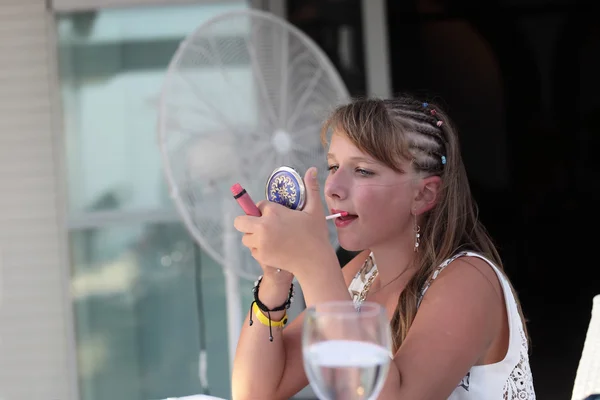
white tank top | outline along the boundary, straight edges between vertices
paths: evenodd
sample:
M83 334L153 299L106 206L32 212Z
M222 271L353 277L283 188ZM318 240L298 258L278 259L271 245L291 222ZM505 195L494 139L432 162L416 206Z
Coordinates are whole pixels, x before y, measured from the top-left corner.
M457 254L443 262L434 272L431 278L421 292L418 304L420 303L426 291L442 270L457 258L464 256L477 257L485 261L493 268L502 286L508 318L510 333L508 351L503 360L493 364L473 366L457 386L450 396L448 400L535 400L535 394L528 356L528 345L514 295L504 274L488 259L477 253L464 251ZM371 284L377 275L377 269L372 252L350 284L349 290L354 302L358 306L364 301Z

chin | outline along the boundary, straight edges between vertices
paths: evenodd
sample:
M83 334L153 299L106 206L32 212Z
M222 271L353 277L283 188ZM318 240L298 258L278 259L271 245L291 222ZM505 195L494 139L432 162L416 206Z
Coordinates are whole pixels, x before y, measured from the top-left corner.
M339 246L343 249L350 252L357 252L361 251L365 249L364 243L362 243L358 240L353 239L349 238L338 237Z

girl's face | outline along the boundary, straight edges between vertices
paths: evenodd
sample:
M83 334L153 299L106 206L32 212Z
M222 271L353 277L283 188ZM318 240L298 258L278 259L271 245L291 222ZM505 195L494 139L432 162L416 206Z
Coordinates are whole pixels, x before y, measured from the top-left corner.
M412 237L413 222L411 210L415 193L417 177L409 163L403 163L402 168L405 172L398 172L358 149L342 132L333 132L328 154L329 175L325 184L325 198L331 213L346 211L351 215L335 219L340 244L345 250L354 251L369 249L388 243L395 243L403 237Z

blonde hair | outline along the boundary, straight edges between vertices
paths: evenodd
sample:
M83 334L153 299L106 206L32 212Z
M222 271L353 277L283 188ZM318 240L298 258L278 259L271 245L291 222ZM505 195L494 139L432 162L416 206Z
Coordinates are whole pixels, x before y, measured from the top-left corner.
M404 96L391 99L358 99L349 104L338 107L324 123L321 135L324 144L328 143L328 134L331 128L346 135L357 148L397 171L402 171L401 160L411 161L412 168L426 176L437 175L443 180L436 206L423 215L421 223L421 238L419 251L416 255L417 270L400 295L391 323L394 352L401 346L417 313L417 304L421 290L434 271L441 263L461 250L472 250L487 257L503 270L501 259L492 240L478 218L478 211L473 199L461 156L458 135L449 118L438 106L420 101L410 96ZM526 325L516 293L512 288L526 333Z

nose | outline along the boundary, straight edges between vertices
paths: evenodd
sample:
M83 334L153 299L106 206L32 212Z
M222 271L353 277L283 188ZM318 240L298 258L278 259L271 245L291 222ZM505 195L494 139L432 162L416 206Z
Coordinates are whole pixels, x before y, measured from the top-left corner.
M349 188L348 184L348 180L344 173L340 168L335 172L330 174L327 178L325 184L324 192L327 197L338 200L343 200L348 196Z

